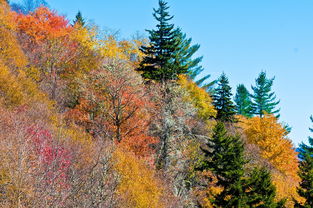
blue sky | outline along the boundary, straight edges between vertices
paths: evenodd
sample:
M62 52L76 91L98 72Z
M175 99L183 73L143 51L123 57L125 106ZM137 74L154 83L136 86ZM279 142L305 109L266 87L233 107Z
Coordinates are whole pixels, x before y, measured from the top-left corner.
M223 71L227 74L233 88L240 83L245 84L249 89L260 71L265 70L270 77L276 76L273 88L281 102L281 120L290 124L293 128L290 137L295 144L305 140L310 133L308 129L311 125L309 117L313 112L313 101L311 81L313 77L313 0L307 0L196 0L192 1L186 0L169 0L170 11L174 16L173 23L177 26L181 27L188 36L193 38L193 42L201 45L198 55L204 55L203 64L206 73L211 74L213 78L217 78ZM157 0L92 0L88 1L76 0L48 0L49 5L61 14L65 15L72 20L79 9L87 19L93 21L101 27L120 31L120 37L128 38L137 31L144 33L144 30L153 28L155 24L152 15L152 8L157 6Z

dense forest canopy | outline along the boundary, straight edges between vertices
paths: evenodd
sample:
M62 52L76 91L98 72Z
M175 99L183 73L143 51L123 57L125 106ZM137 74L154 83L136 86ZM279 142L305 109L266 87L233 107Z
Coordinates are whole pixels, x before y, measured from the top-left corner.
M131 39L122 39L113 34L102 32L95 24L91 24L82 12L78 11L75 19L70 20L51 9L46 1L26 0L16 3L0 0L0 191L0 207L105 207L156 208L185 207L244 208L313 207L313 139L309 137L308 142L296 147L288 137L292 128L280 118L280 101L272 87L276 80L261 70L251 88L239 83L233 90L229 82L231 75L223 73L214 81L202 66L202 57L195 56L200 46L184 33L184 29L173 23L174 15L169 13L170 4L164 0L160 0L151 17L156 21L155 27L147 30L147 37L138 36Z

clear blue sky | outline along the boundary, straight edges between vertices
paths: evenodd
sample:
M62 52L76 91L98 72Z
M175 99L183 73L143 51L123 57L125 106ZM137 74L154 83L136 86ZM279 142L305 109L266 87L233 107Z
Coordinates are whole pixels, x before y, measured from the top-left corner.
M227 74L234 89L239 82L244 84L249 88L261 70L265 70L270 77L275 76L274 89L281 102L281 120L290 124L293 128L290 137L295 144L305 140L310 133L308 129L310 125L309 117L313 112L313 85L313 28L313 0L196 0L192 1L186 0L169 0L170 11L174 16L173 23L177 26L181 27L188 36L193 38L193 42L201 45L199 55L204 55L203 64L206 73L211 74L213 78L217 78L223 71ZM94 0L90 1L72 0L48 0L49 5L72 20L79 9L87 19L93 21L102 28L107 27L121 32L121 37L128 38L137 31L142 32L146 29L154 28L155 23L152 16L152 8L157 6L157 0Z

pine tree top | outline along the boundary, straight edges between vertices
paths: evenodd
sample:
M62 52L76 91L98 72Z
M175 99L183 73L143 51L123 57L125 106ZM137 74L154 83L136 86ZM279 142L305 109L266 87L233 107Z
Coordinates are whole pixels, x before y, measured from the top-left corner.
M81 12L79 10L75 17L74 24L75 25L76 24L80 24L81 26L85 26L85 24L86 24Z
M221 121L224 122L234 122L235 120L234 115L235 117L235 106L232 100L232 94L228 79L225 73L223 73L218 80L218 85L213 96L214 103L213 101L213 103L218 113L216 118Z
M263 116L265 112L271 114L278 114L280 110L281 109L276 109L276 107L280 102L281 101L276 101L276 96L274 92L272 92L272 87L275 77L268 79L266 75L266 72L261 72L258 77L255 81L255 86L252 86L253 93L251 95L253 102L252 106L253 108L254 114L263 117Z

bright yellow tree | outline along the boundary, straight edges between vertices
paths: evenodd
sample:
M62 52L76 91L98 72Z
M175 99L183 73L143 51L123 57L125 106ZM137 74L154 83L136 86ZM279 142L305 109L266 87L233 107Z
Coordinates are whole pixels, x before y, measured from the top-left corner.
M123 149L117 148L113 156L114 161L115 159L114 168L120 176L120 182L118 188L117 194L122 198L121 202L120 207L139 208L159 208L163 207L160 201L161 201L162 189L152 170L151 170L145 165L143 161L139 160L134 154L128 152Z

